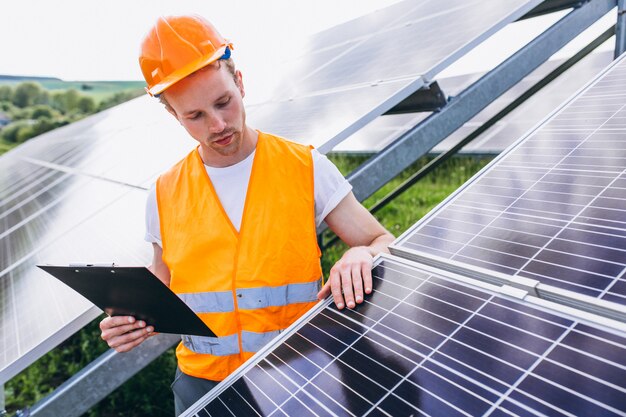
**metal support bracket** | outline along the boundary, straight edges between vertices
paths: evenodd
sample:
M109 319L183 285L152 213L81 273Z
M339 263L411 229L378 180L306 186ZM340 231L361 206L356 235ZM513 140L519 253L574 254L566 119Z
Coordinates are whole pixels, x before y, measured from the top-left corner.
M45 417L63 416L68 417L77 417L82 415L97 403L104 398L180 340L180 336L168 334L159 334L148 339L139 346L127 353L118 353L113 350L109 350L69 379L30 410L30 416Z
M616 35L614 58L619 57L626 49L626 0L618 0L617 7Z
M433 81L419 89L387 112L383 115L399 114L421 112L430 112L437 111L447 104L447 100L437 81Z
M433 114L377 154L347 177L353 186L353 191L358 200L362 201L368 197L393 178L446 137L460 127L502 94L535 69L570 41L617 5L615 0L593 0L572 11L516 53L451 100L440 112Z

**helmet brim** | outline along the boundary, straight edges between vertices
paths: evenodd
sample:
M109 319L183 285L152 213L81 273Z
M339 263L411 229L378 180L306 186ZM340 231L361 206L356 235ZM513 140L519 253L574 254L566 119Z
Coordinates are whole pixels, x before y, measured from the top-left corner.
M170 74L162 80L146 90L152 97L160 94L179 81L198 70L220 59L225 53L227 48L232 49L232 44L226 44L217 49L212 55L202 57L178 69Z

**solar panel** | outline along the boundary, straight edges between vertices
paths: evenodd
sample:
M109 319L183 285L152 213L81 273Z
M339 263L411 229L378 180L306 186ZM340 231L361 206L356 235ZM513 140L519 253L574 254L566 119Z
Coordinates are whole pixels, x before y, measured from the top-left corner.
M245 366L188 410L183 416L297 416L506 415L623 415L626 411L626 333L624 324L610 321L603 324L572 315L573 310L559 311L560 306L526 296L510 297L492 286L384 255L377 261L373 271L375 292L356 310L338 311L327 302L303 320L271 348L261 352Z
M146 96L125 103L80 121L52 131L31 140L11 152L11 159L23 159L32 163L79 174L93 176L140 187L147 188L159 174L184 157L197 143L187 135L175 119L167 114L161 104Z
M147 264L151 255L151 248L142 241L144 230L143 222L144 192L102 182L107 187L119 188L116 200L92 211L87 204L72 210L65 207L37 222L33 221L2 238L0 245L9 259L3 259L4 272L0 276L0 351L0 384L4 383L32 361L102 313L89 302L55 279L34 266L39 263L66 264L74 262L114 263L124 265L136 265ZM98 180L92 180L87 182L91 193L82 190L79 195L93 197L104 190L98 186Z
M613 51L605 51L591 54L566 71L502 119L494 126L462 149L463 153L496 154L501 152L534 127L611 63L613 59ZM464 138L525 92L565 60L549 61L513 87L478 115L433 148L434 153L445 151ZM445 85L442 79L441 83L445 92Z
M251 125L305 143L310 143L326 152L370 121L396 105L477 44L508 23L516 20L541 1L519 1L498 2L487 8L481 7L478 0L467 1L461 0L448 1L444 5L433 0L421 2L402 2L381 13L364 17L319 34L295 61L287 67L286 74L281 79L294 80L292 85L287 85L269 101L249 107L248 118ZM348 33L347 37L331 36L337 31ZM424 39L437 40L426 44Z
M626 250L626 147L623 136L626 125L626 111L624 101L626 94L626 65L621 58L616 64L485 170L470 181L451 198L408 231L393 246L392 251L409 257L424 253L517 276L535 279L546 285L626 305L626 290L624 254Z

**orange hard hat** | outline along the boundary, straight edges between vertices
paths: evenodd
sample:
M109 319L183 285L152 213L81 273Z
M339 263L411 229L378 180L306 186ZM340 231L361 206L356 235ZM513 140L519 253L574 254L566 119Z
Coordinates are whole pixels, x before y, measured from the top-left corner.
M232 44L222 37L212 24L207 20L199 16L193 15L189 16L174 16L160 17L144 39L141 46L139 62L143 75L147 83L146 91L153 96L159 94L172 85L192 73L219 59L229 57Z

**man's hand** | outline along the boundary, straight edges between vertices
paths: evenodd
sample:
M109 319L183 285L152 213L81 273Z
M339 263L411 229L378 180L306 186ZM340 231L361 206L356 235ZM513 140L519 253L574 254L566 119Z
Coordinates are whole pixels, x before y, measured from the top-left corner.
M137 320L131 316L115 316L105 318L100 322L101 338L112 348L119 352L128 352L140 344L148 338L155 334L153 326L146 326L145 321Z
M318 294L318 299L323 299L332 293L334 301L338 309L343 309L346 304L348 308L353 308L358 304L362 303L364 299L364 294L370 294L372 291L372 279L371 272L373 259L368 248L361 246L350 248L335 265L331 268L328 280L324 286Z

